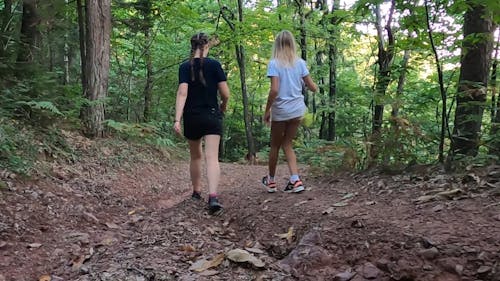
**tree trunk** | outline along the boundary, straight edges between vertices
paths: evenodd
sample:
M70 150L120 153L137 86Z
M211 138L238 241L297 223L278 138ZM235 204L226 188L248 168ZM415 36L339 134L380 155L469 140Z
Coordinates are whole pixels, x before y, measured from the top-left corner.
M110 5L112 0L86 0L86 60L85 71L87 79L84 89L85 96L88 100L88 104L84 105L82 109L83 132L86 136L93 137L102 137L104 134L104 127L105 109L104 100L107 94L108 86L110 50L111 16Z
M387 48L385 45L383 33L383 28L381 24L380 4L376 5L375 13L377 18L376 23L378 47L378 70L375 87L374 102L374 111L372 128L372 132L375 136L379 134L383 123L383 115L385 103L385 96L387 88L390 82L390 74L394 53L394 39L391 26L393 13L395 6L395 1L393 0L392 1L391 7L386 27L385 28L387 32L388 41Z
M491 115L491 129L490 133L492 140L489 145L489 154L494 155L498 158L497 162L500 161L500 112L499 114L500 106L500 99L497 95L497 78L498 60L498 56L500 44L500 36L495 47L495 53L491 71L491 78L490 82L492 91L491 108L490 117Z
M146 65L146 82L145 87L143 92L144 98L144 121L146 122L150 121L151 117L152 96L153 82L153 66L151 52L151 44L152 39L151 35L152 21L151 17L152 5L150 0L143 0L140 9L144 18L143 28L143 32L145 37L144 56L145 61Z
M297 6L297 10L299 18L300 25L299 28L300 32L299 37L299 45L301 53L301 58L306 61L307 61L307 41L306 20L306 16L304 11L305 5L305 0L296 0L295 2ZM306 106L309 108L309 98L308 93L305 87L303 87L302 92Z
M18 55L17 61L21 63L32 63L36 56L36 50L38 46L40 39L40 32L38 31L38 27L40 22L40 18L37 12L37 0L24 0L23 3L22 24L21 27L21 43Z
M444 81L442 68L440 60L434 41L433 32L432 27L430 21L430 17L427 0L424 1L426 13L426 20L428 35L430 41L436 64L441 100L442 103L441 108L441 124L439 150L439 154L438 159L440 163L444 163L444 152L445 134L448 129L447 103L447 95L444 86Z
M337 73L337 62L338 52L336 44L338 36L335 28L338 23L338 17L332 16L330 20L330 25L334 26L330 33L331 40L328 40L328 50L329 72L329 91L328 95L329 99L329 107L331 107L331 111L328 112L328 121L327 140L331 141L335 140L336 136L336 128L335 124L336 114L336 101L337 89L336 85ZM332 14L339 8L340 4L340 0L335 0L332 7Z
M253 137L249 113L248 96L246 81L246 75L245 54L243 45L238 42L236 46L236 52L237 62L239 67L240 73L240 80L242 93L244 121L245 125L245 129L247 141L248 151L249 155L255 155L256 153L254 139ZM238 18L240 23L244 22L243 21L243 5L242 0L238 0Z
M492 39L493 25L488 12L484 6L475 4L475 1L467 1L471 8L466 11L464 18L464 35L458 91L456 99L456 106L453 135L452 134L451 154L452 158L457 154L473 156L477 155L479 147L481 125L486 99L486 91L493 39ZM476 40L481 37L483 40Z
M9 40L8 40L10 32L10 25L12 17L12 7L13 1L11 0L4 0L4 8L2 12L2 16L1 20L0 31L1 36L0 37L0 58L8 57L7 56L7 52L6 51L8 46Z
M393 102L392 107L391 116L394 117L398 117L400 108L401 106L401 98L403 94L404 89L404 85L406 81L406 76L409 58L410 58L410 50L405 50L404 53L400 68L399 75L398 83L396 93L395 102Z
M380 12L380 4L376 4L375 9L377 34L378 54L378 70L375 84L373 104L374 105L372 123L372 134L370 137L370 144L368 165L372 166L378 156L378 142L380 137L383 120L384 109L386 101L386 91L391 80L391 71L394 54L394 38L391 25L395 6L395 0L392 0L387 22L385 29L387 33L387 47L384 39L381 15Z
M80 50L81 72L81 77L82 89L85 89L87 83L86 80L86 44L85 21L85 13L84 11L85 7L83 7L82 0L76 0L78 20L79 42ZM85 94L84 92L84 96L86 96Z

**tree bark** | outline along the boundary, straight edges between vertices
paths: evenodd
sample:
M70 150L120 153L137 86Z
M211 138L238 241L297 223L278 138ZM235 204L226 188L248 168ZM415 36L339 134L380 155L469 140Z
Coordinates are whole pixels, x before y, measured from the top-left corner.
M152 21L151 16L152 5L150 0L143 0L141 10L144 18L143 31L145 37L144 56L145 61L146 65L146 82L143 93L144 97L144 121L146 122L150 121L151 117L152 96L153 82L153 66L151 52L151 43L152 39L151 34Z
M12 7L13 1L11 0L4 0L4 8L2 14L0 29L0 34L3 36L0 36L0 58L8 57L7 56L7 52L6 52L8 44L8 40L10 32L10 25L12 17Z
M500 112L499 114L500 106L500 99L497 95L497 78L498 60L498 56L500 45L500 37L499 37L495 47L495 52L494 59L491 70L491 77L490 81L492 92L490 118L491 116L491 129L490 133L492 140L489 145L489 154L494 155L498 158L497 162L500 162Z
M36 50L39 44L40 38L40 32L38 31L38 27L40 23L40 18L37 12L37 0L24 0L23 3L22 24L21 27L21 43L18 55L17 61L21 63L32 63L36 56Z
M447 97L446 92L444 86L444 81L442 68L440 60L434 41L433 32L430 21L430 17L427 0L424 1L426 13L426 19L428 35L430 41L436 64L436 70L437 70L439 86L442 105L441 106L441 125L440 136L439 151L438 159L440 163L444 163L444 152L445 134L448 129L447 103Z
M373 104L372 132L370 138L370 143L368 166L373 166L378 156L379 146L378 142L380 137L383 120L384 109L386 101L386 91L391 80L391 70L393 61L395 41L391 26L395 5L395 0L392 0L387 22L385 29L387 33L387 47L384 38L383 28L381 23L380 4L376 4L375 9L377 34L378 54L378 71L376 75Z
M84 89L85 96L88 100L88 104L84 105L82 109L83 132L86 136L93 137L100 137L104 136L104 131L105 107L104 100L107 95L109 73L110 51L111 15L110 6L112 0L86 0L86 57L85 72L87 79Z
M398 117L400 108L401 106L401 98L403 94L404 90L404 86L406 81L406 77L408 65L408 63L410 56L410 50L405 50L404 53L400 68L398 82L396 93L395 102L393 102L392 107L391 116L394 117Z
M86 44L85 21L85 14L84 10L85 8L82 3L82 0L76 0L78 20L79 42L80 50L81 72L81 77L82 89L85 89L86 85L86 49ZM85 92L84 95L85 97Z
M471 8L466 11L464 18L464 22L463 29L464 35L458 91L456 99L456 107L453 133L452 137L451 152L452 159L456 154L472 156L476 156L479 149L480 135L483 113L486 101L486 90L488 79L488 75L492 49L492 39L493 25L488 12L484 6L475 4L475 1L467 1Z

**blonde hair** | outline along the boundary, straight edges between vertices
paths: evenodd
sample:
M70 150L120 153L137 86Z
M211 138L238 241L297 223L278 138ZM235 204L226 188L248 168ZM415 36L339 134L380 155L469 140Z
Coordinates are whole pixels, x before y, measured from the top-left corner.
M272 52L272 58L277 60L280 65L287 66L293 66L298 57L296 52L297 50L295 39L292 33L288 30L284 30L279 32L275 39Z

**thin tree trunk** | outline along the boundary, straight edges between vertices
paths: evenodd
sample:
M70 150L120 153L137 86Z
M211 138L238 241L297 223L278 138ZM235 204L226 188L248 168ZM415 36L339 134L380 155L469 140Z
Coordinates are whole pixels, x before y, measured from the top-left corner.
M370 137L370 144L368 165L373 166L378 155L378 142L380 138L381 130L383 122L383 114L386 101L385 100L386 91L391 80L391 71L394 54L394 38L391 25L395 6L395 0L392 0L387 22L385 29L387 33L387 47L385 45L383 28L381 24L380 3L375 6L378 52L378 71L376 77L374 96L373 102L374 108L372 122L372 134Z
M297 6L297 11L299 16L299 20L300 24L299 29L300 34L299 35L299 43L301 54L301 58L306 61L307 61L307 39L306 20L306 16L304 10L305 4L305 0L295 0L295 2ZM304 97L304 101L307 107L309 108L309 98L308 93L305 87L303 87L302 93Z
M447 97L446 92L444 87L443 74L440 59L434 42L432 26L431 27L430 17L427 0L424 1L426 12L426 17L427 29L429 38L434 56L436 64L441 100L442 105L441 110L441 128L440 133L439 154L438 159L440 163L444 163L444 150L445 134L447 130L448 119L447 116Z
M79 40L80 51L81 71L81 78L82 88L85 91L86 83L87 85L86 78L86 47L85 18L84 7L82 4L82 0L76 0L78 20ZM84 91L83 96L87 96L86 95Z
M331 141L335 140L336 136L336 127L335 123L336 119L336 107L337 87L336 83L337 75L337 62L338 52L336 44L338 35L335 29L335 27L338 24L338 17L332 16L330 20L330 23L334 28L330 31L331 40L328 41L328 45L329 77L329 104L331 107L331 111L328 112L328 123L327 140ZM332 7L332 14L339 8L340 4L340 0L335 0Z
M244 115L245 129L247 141L249 155L255 155L256 153L254 140L252 132L251 123L249 119L249 114L248 95L246 81L245 51L243 46L241 43L237 43L236 50L236 55L238 64L240 71L240 78L242 94ZM243 0L238 0L238 19L241 24L243 21Z
M406 81L406 78L408 63L410 56L410 50L405 50L404 53L400 68L400 73L397 87L395 100L396 100L392 105L391 117L398 117L400 108L401 106L401 98L403 94L404 90L404 86Z
M9 39L11 19L12 19L12 7L13 1L11 0L4 0L4 10L3 10L0 28L0 35L1 33L0 40L0 58L3 58L7 56L7 50Z
M109 72L110 50L111 16L110 6L112 0L86 0L86 71L87 82L84 89L85 95L89 102L83 108L83 130L84 134L90 137L104 137L104 132L105 107L104 100L107 95Z
M454 127L452 138L451 151L452 159L456 154L472 156L476 156L479 150L480 134L484 108L486 104L486 93L493 41L492 39L493 25L491 20L488 16L488 12L484 6L476 4L474 1L467 1L471 8L466 11L464 18L464 38L463 42L460 74L456 104ZM471 35L475 38L484 38L481 40L471 40Z
M146 122L150 121L151 117L152 96L153 80L153 66L151 52L151 43L152 39L151 34L152 21L151 16L152 5L150 0L144 0L140 9L142 13L144 18L143 31L145 38L145 44L144 57L146 64L146 82L143 94L144 96L144 121Z
M490 115L491 117L491 128L490 135L492 136L492 140L489 146L489 154L497 156L497 162L500 162L500 112L499 114L500 106L500 98L496 96L497 90L497 78L498 60L498 56L500 44L500 35L495 47L495 53L491 73L491 80L490 80L492 92L491 109Z
M40 32L38 31L38 27L40 22L40 18L37 12L37 0L24 0L23 3L22 24L21 27L21 44L20 49L18 55L17 61L21 63L32 63L37 55L35 54L39 43L40 37Z

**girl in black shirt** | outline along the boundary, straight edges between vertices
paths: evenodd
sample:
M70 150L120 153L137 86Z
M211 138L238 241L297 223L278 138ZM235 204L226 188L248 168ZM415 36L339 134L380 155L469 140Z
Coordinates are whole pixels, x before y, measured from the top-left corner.
M198 33L191 38L191 53L189 61L182 63L179 68L179 84L177 92L174 126L176 133L184 135L188 140L190 151L190 175L193 187L192 199L201 199L202 153L203 155L202 142L204 139L207 177L209 193L209 213L218 214L222 209L217 196L217 189L220 178L220 170L218 158L220 138L222 134L222 115L225 111L230 94L226 76L219 62L207 57L209 49L209 40L207 35L203 33ZM183 133L181 127L181 117L183 121ZM221 102L219 103L219 94Z

